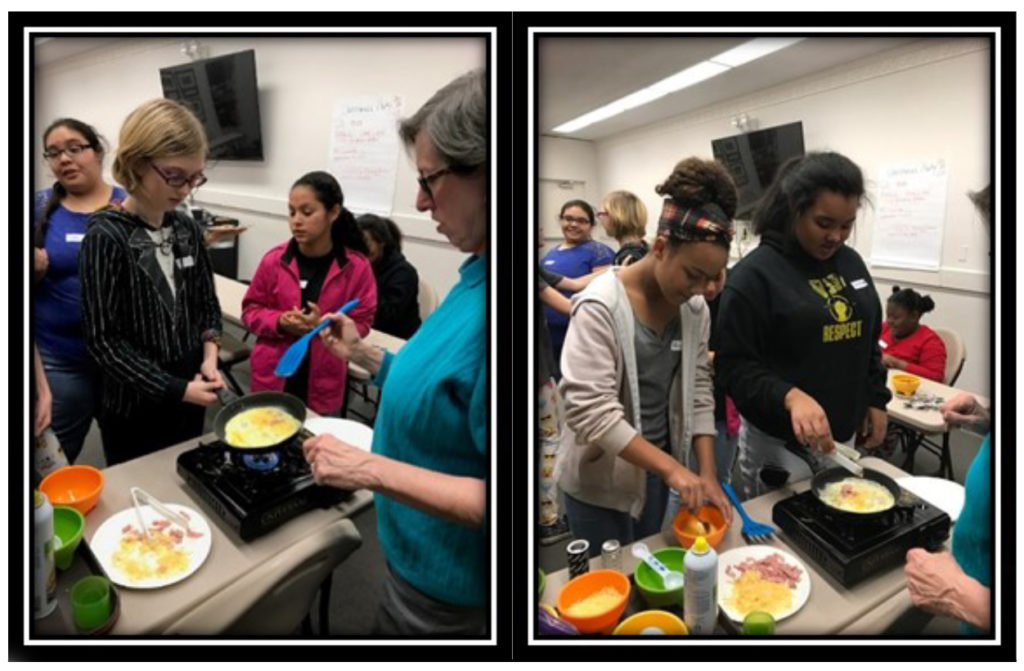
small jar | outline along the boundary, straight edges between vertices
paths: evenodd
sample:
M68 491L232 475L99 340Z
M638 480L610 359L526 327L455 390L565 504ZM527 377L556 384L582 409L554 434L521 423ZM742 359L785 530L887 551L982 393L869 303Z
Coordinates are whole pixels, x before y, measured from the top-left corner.
M621 572L623 571L621 551L621 546L619 541L615 539L611 539L604 542L602 546L602 565L604 569L611 569Z

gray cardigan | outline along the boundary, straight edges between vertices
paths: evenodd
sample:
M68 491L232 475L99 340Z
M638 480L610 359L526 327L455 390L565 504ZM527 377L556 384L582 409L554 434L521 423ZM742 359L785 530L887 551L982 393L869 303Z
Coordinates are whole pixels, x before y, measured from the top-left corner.
M562 380L559 387L565 404L565 428L555 472L561 490L584 502L640 516L645 500L645 471L617 456L637 434L642 433L634 338L634 316L623 286L617 275L619 268L613 268L592 281L588 287L573 298L571 319L561 357ZM681 328L681 366L670 390L669 437L673 457L691 469L689 458L693 436L715 435L713 394L708 353L710 312L702 296L696 296L680 306Z

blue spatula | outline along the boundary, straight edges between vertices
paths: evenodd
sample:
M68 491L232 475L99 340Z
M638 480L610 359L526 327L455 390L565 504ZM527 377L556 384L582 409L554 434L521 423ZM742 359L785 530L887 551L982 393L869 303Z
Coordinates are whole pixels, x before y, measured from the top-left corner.
M325 320L290 346L283 355L275 369L275 375L282 377L290 377L295 373L301 364L308 350L309 344L312 338L332 322ZM348 302L335 311L341 313L347 313L359 303L360 299L356 298Z

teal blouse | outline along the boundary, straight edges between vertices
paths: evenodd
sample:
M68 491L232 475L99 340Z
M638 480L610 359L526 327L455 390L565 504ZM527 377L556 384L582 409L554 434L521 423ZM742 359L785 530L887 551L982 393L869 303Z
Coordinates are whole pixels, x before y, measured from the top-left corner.
M372 452L409 464L452 475L486 479L488 474L487 433L488 409L486 303L486 256L472 256L460 266L460 280L397 355L386 354L375 380L381 389L381 399L374 430ZM490 592L487 558L487 524L477 530L441 519L378 493L375 497L379 539L391 569L427 596L451 605L476 608L486 606Z
M990 455L990 435L987 435L969 469L965 481L965 502L953 530L953 557L967 575L977 580L986 587L991 588L992 580L992 555L993 547L992 528L991 487L992 481ZM980 634L984 632L966 623L960 623L961 634Z

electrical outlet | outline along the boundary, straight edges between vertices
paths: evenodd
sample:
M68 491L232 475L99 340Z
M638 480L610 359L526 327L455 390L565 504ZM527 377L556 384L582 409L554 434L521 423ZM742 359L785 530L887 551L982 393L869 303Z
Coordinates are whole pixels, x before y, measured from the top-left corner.
M968 245L962 245L960 249L960 253L958 261L962 263L966 263L968 255Z

